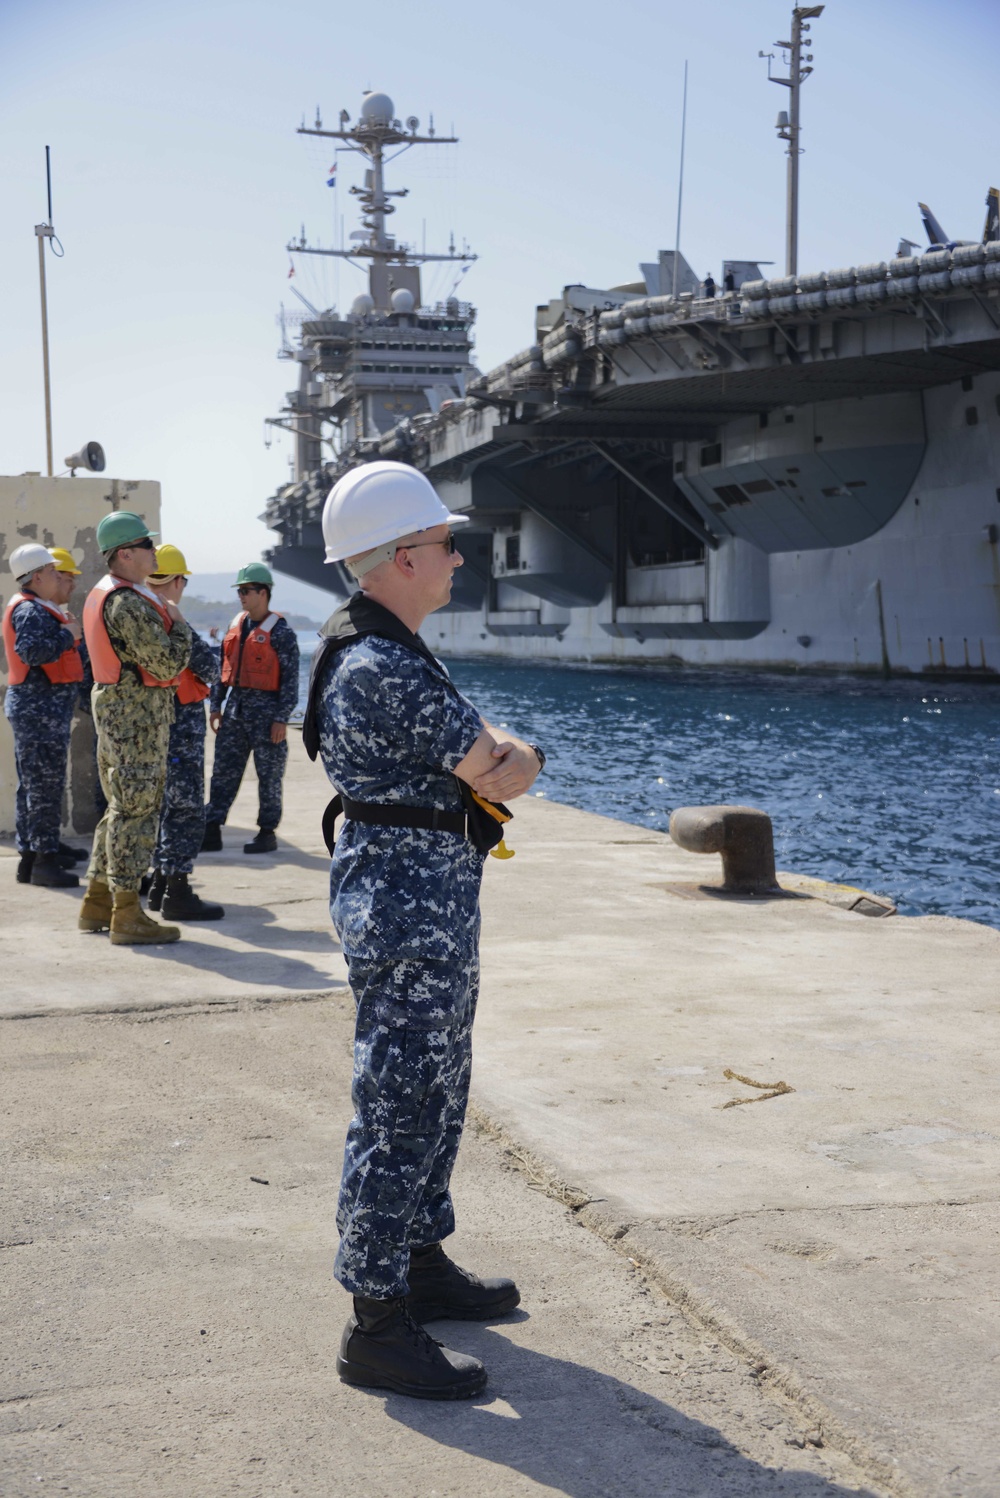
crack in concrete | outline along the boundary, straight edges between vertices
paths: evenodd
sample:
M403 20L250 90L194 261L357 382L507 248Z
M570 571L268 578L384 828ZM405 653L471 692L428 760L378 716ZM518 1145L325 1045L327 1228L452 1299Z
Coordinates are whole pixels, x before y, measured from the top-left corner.
M152 1003L113 1004L67 1009L55 1007L0 1013L0 1021L68 1019L77 1017L96 1018L118 1018L145 1017L152 1019L266 1007L282 1004L308 1003L334 997L347 990L346 982L325 989L296 992L284 991L273 994L240 994L214 998L197 998L160 1004Z
M475 1129L495 1141L533 1188L541 1190L573 1211L576 1220L603 1240L611 1250L642 1271L656 1287L700 1331L710 1333L746 1366L748 1374L762 1387L787 1400L802 1416L807 1430L821 1432L823 1442L848 1456L865 1478L880 1485L891 1498L924 1498L898 1470L893 1456L875 1448L804 1387L797 1374L777 1361L704 1293L634 1235L644 1228L657 1229L661 1224L654 1220L626 1224L609 1212L601 1210L587 1192L562 1180L557 1173L477 1104L469 1103L468 1119ZM730 1223L762 1213L743 1213L724 1219Z

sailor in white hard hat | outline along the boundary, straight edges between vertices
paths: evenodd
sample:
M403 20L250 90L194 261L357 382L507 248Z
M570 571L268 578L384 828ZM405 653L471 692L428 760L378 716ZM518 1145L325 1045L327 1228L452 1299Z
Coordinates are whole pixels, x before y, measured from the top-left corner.
M545 757L534 746L490 728L418 636L424 618L450 600L453 573L463 563L454 532L468 517L448 512L424 475L405 464L377 462L353 470L334 486L322 515L327 561L343 561L362 587L327 623L314 665L304 730L307 753L320 755L347 817L331 860L331 908L357 1005L353 1120L349 1128L338 1209L341 1240L334 1273L355 1300L336 1365L343 1380L426 1398L471 1397L486 1384L486 1372L479 1360L445 1349L421 1332L423 1322L441 1317L494 1320L519 1304L519 1292L510 1278L482 1280L451 1262L441 1243L455 1228L449 1184L464 1122L471 1062L471 1032L478 990L479 891L486 849L500 837L496 819L510 818L505 807L486 807L481 826L469 810L473 787L492 803L516 797L531 787Z
M60 824L67 765L68 731L83 669L79 648L82 627L69 611L59 605L63 587L54 555L40 543L28 543L15 548L8 562L18 586L5 607L1 626L9 676L3 709L13 731L17 778L15 828L19 857L17 882L52 887L76 887L80 880L67 869L74 859L70 850L60 853Z

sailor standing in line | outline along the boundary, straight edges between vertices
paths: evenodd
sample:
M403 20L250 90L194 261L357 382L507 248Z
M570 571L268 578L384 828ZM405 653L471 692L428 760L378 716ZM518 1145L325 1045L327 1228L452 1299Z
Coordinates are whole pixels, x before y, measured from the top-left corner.
M108 805L96 831L89 870L89 886L80 911L79 928L86 931L110 930L112 944L152 944L179 940L180 928L158 924L140 908L139 885L149 866L155 842L165 777L169 730L174 718L174 689L191 655L191 631L174 603L160 601L145 582L156 566L153 537L140 516L124 510L105 515L97 527L97 542L107 561L109 572L91 591L84 606L84 631L94 677L93 714L98 736L98 767Z
M49 548L56 565L59 588L57 603L65 612L75 587L76 581L82 574L69 550L54 546ZM89 701L84 702L84 696L88 698L92 680L88 680L88 662L85 645L82 636L76 646L81 658L83 674L73 698L67 698L65 733L67 762L69 758L72 724L75 711L78 706L89 715ZM89 860L89 850L77 848L60 841L59 848L60 859L65 867Z
M83 670L77 645L81 634L79 622L57 602L63 589L51 551L38 543L29 543L14 549L9 564L19 586L4 610L2 632L8 668L8 687L3 708L13 731L17 780L15 820L16 843L20 856L16 876L18 882L48 887L78 887L79 879L64 868L73 856L60 857L60 823L67 768L68 728Z
M471 1034L478 991L479 894L486 846L473 838L474 809L464 785L493 800L522 796L533 783L545 759L537 747L490 729L416 633L427 615L449 603L453 572L463 562L450 529L467 518L449 513L426 478L408 465L378 461L352 470L333 487L322 516L328 562L344 560L362 589L328 621L314 665L304 730L307 753L319 752L347 817L333 852L330 903L357 1006L352 1121L348 1131L337 1218L341 1239L334 1274L355 1299L336 1366L344 1381L425 1398L470 1398L485 1386L486 1372L479 1360L446 1349L423 1332L420 1323L437 1318L493 1320L517 1307L520 1294L510 1278L480 1279L449 1260L440 1241L455 1230L449 1183L463 1128L471 1068Z
M170 729L166 779L153 862L154 872L147 897L147 909L161 912L167 920L219 920L226 914L221 905L203 900L190 886L189 879L203 839L205 827L205 744L206 732L205 701L219 676L218 653L193 630L190 663L182 670L176 691L175 718ZM179 606L190 574L183 553L174 545L162 544L156 550L156 570L148 579L159 600Z
M240 569L235 586L242 606L222 641L221 682L212 688L209 721L217 735L202 851L219 851L222 847L221 828L236 797L251 753L257 775L259 796L258 833L242 850L249 855L276 851L275 832L282 814L282 784L287 761L287 723L298 702L299 648L295 634L282 616L270 610L273 576L264 563L252 563Z

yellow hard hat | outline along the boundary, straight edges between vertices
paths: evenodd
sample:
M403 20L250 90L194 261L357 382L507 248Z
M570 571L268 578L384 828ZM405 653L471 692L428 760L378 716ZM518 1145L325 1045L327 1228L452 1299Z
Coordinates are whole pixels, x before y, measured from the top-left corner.
M156 569L152 576L151 581L160 581L176 575L190 576L190 572L183 554L178 547L165 542L156 548Z
M76 565L72 554L66 549L59 547L49 547L49 551L56 564L56 571L66 573L77 577L82 575L80 570Z

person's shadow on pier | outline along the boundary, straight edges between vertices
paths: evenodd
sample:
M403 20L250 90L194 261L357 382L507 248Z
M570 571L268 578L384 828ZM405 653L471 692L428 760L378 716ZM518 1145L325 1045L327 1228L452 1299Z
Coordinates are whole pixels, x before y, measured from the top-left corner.
M745 1456L715 1428L684 1415L669 1404L618 1379L588 1367L526 1349L481 1326L462 1325L460 1331L449 1324L444 1341L482 1358L490 1371L490 1384L480 1399L456 1404L430 1403L372 1391L370 1396L384 1399L387 1417L432 1441L524 1475L543 1488L577 1498L711 1498L727 1492L749 1498L779 1492L786 1498L855 1498L859 1493L819 1475L791 1468L772 1469ZM503 1491L502 1477L493 1479L496 1491ZM444 1325L429 1328L440 1337ZM859 1492L874 1498L873 1489Z
M325 955L340 952L341 948L331 923L327 920L325 929L297 929L279 924L280 905L277 912L268 906L238 904L226 899L226 927L240 941L275 953L285 949L314 952Z
M242 852L242 847L255 836L257 828L243 830L226 823L222 833L230 832L231 836L221 852L205 852L198 855L199 862L212 866L227 866L247 870L251 867L264 872L284 864L290 864L329 875L330 855L309 852L281 839L279 830L279 844L277 852L249 857Z
M131 948L146 958L218 973L234 981L257 987L263 986L303 992L325 992L347 988L346 980L333 976L329 966L315 966L300 958L287 956L278 951L238 950L228 946L215 946L189 935L189 928L185 927L181 941L166 945L144 945ZM323 948L332 955L335 950L333 941L326 941ZM299 941L295 944L300 948L307 943ZM298 937L302 933L287 933Z

